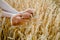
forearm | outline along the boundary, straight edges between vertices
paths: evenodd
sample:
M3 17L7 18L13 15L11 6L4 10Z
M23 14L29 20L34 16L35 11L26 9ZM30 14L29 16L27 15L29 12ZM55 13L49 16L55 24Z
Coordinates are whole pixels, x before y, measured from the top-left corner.
M13 8L7 3L3 0L1 0L0 3L0 5L1 9L2 9L11 13L14 13L15 14L19 12Z

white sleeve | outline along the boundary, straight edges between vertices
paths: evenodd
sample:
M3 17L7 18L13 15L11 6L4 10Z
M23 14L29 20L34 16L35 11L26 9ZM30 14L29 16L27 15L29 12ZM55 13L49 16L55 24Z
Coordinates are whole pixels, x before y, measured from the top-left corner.
M1 17L11 17L15 15L16 14L14 14L4 11L3 10L0 16Z
M0 8L2 8L2 9L7 11L11 13L14 13L15 14L19 12L13 8L7 3L3 0L0 0Z

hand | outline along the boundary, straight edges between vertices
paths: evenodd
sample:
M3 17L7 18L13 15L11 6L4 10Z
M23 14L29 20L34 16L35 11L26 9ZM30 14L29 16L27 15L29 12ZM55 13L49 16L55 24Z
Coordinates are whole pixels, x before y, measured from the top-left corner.
M24 12L18 14L14 16L13 15L12 21L12 25L17 25L21 23L27 21L24 19L29 19L32 18L30 17L34 15L33 14L32 10L28 9L30 10L27 10Z

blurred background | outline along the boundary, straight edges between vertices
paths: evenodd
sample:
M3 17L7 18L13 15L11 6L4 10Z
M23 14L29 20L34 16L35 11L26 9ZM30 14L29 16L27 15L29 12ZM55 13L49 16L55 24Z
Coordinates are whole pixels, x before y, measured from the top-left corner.
M22 23L19 25L15 26L11 26L10 19L11 18L7 18L3 17L5 18L0 18L0 40L60 40L60 0L5 0L6 2L18 11L23 11L29 8L31 8L35 9L35 12L33 14L35 15L31 18L32 19L27 21L29 22ZM0 15L2 12L1 13L2 9L0 9L0 10Z

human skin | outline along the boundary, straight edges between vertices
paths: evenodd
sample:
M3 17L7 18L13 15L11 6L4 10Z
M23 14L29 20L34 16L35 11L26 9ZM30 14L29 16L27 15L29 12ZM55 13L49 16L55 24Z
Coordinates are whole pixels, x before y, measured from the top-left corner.
M25 22L24 18L25 19L30 19L33 14L33 10L31 9L26 10L21 13L22 12L19 12L12 7L4 0L0 0L0 8L3 10L1 16L6 17L11 17L11 23L12 25L16 25L22 22Z
M22 13L20 13L12 17L11 22L12 20L12 25L17 25L23 22L24 22L28 21L24 19L30 19L33 15L33 11L30 9Z

